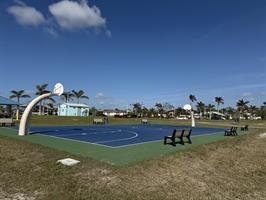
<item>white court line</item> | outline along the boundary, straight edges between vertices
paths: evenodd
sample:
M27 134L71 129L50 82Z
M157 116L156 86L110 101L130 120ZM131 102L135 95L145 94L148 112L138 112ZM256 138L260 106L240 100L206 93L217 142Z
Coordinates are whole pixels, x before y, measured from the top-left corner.
M155 140L143 142L130 144L124 145L114 147L112 148L117 148L131 146L142 144L151 143L156 142L163 141L163 138L159 140ZM221 133L224 133L222 132L217 132L213 133L205 134L194 135L190 137L198 137L208 135L213 135Z
M106 147L111 148L119 148L120 146L115 147L107 145L101 144L102 143L106 143L118 141L128 140L138 137L138 133L132 131L126 130L124 130L124 131L129 132L134 134L134 136L133 137L125 138L114 140L105 141L93 142L89 142L80 140L72 139L63 137L59 137L62 135L52 136L54 135L49 135L38 133L38 135L46 136L54 138L56 138L60 139L73 141L78 142L89 144L92 144ZM118 129L120 130L116 131L117 132L112 131L113 133L120 132L123 130ZM101 133L103 132L99 132L97 133ZM80 135L78 134L77 134L75 135Z
M95 143L89 142L88 142L80 140L71 139L62 137L53 136L42 134L37 134L40 135L50 137L58 139L67 140L77 142L88 144L91 144L105 147L112 148L116 148L111 146Z
M134 136L127 138L117 139L113 140L101 141L96 142L99 144L102 143L108 143L112 142L123 141L133 139L137 137L138 137L138 133L134 132L135 131L124 130L123 131L131 133L135 134L134 135Z
M95 135L105 133L115 133L123 131L119 129L117 130L108 131L98 132L87 133L85 132L79 133L65 134L51 135L54 136L70 136L81 135L85 136L83 135ZM38 132L35 134L39 134ZM44 133L43 135L45 135ZM48 133L47 135L49 135Z
M53 136L39 133L37 134L39 135L55 138L59 139L72 141L77 142L88 144L91 144L100 146L114 149L117 148L127 147L128 146L132 146L136 145L149 143L162 141L163 139L158 140L154 140L150 141L137 143L124 145L116 146L115 147L113 146L106 145L97 143L82 141L80 140L70 139L62 137ZM213 135L218 134L224 132L222 131L220 132L211 133L207 134L193 135L190 137L198 137L208 135ZM15 131L17 130L12 128L6 127L2 127L4 128L11 129Z

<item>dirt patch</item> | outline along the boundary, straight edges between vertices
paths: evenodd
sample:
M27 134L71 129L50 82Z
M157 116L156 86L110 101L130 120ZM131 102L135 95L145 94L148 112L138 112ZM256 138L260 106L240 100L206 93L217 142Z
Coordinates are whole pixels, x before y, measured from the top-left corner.
M261 138L266 138L266 133L263 133L258 136Z

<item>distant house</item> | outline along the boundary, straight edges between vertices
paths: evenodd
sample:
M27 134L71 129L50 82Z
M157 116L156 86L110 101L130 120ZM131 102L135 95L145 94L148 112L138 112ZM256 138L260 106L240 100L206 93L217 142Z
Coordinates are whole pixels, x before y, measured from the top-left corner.
M0 96L0 118L3 117L11 117L12 115L12 106L17 106L18 104L18 103L14 101L4 97Z
M219 112L213 111L211 112L209 112L209 114L211 118L211 119L222 120L220 119L224 120L226 116L225 114Z
M89 106L85 104L68 103L64 103L60 105L59 104L58 111L58 116L89 116Z
M126 111L118 110L103 110L103 114L106 116L113 117L119 117L117 116L122 117L123 117L127 115L127 112Z

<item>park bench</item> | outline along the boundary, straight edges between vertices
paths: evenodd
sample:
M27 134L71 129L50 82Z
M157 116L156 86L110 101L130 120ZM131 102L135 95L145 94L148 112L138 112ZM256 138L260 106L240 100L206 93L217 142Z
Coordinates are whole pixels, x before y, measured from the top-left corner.
M176 143L179 143L175 141L177 140L175 139L178 138L179 138L180 141L179 142L180 143L184 145L183 139L183 135L185 130L178 130L174 129L172 135L168 136L165 136L164 138L164 142L165 146L167 144L173 144L171 145L176 146ZM168 139L172 141L169 143L167 141Z
M15 123L12 118L0 118L0 122L1 126L7 126L5 125L15 126Z
M183 138L186 137L188 141L189 144L192 144L191 138L190 138L192 130L193 129L186 129L185 131L184 129ZM182 138L182 140L183 140L183 139ZM184 144L184 141L183 142Z
M93 124L105 124L105 120L102 118L97 118L93 119Z
M224 136L236 136L237 134L237 127L233 126L229 129L225 130Z
M148 119L142 119L141 122L141 124L149 124L150 122L149 123Z
M248 125L243 126L241 127L241 131L248 131Z

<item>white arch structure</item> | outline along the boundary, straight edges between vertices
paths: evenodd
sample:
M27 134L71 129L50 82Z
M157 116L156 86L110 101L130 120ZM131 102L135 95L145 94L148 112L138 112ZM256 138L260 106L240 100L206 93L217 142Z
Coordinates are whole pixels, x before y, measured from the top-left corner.
M58 96L59 96L63 93L64 89L63 90L63 85L59 83L57 83L54 88L54 91L49 93L44 94L37 97L33 100L30 103L26 108L22 116L19 127L19 131L18 135L21 136L23 136L28 135L29 131L29 121L31 114L32 111L35 105L36 105L42 100L49 97L57 95Z

